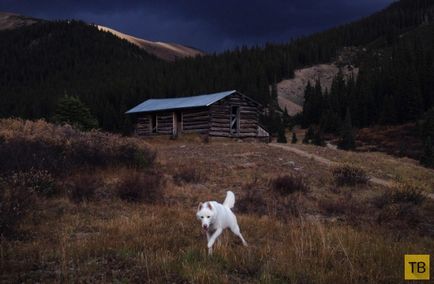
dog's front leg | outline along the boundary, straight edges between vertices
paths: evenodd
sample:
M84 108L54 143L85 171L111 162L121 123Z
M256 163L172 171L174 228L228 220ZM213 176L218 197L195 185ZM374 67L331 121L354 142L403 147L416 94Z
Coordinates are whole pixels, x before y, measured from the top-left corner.
M210 256L212 253L212 248L214 244L214 243L219 236L222 232L223 230L220 228L218 228L213 234L208 241L208 252Z

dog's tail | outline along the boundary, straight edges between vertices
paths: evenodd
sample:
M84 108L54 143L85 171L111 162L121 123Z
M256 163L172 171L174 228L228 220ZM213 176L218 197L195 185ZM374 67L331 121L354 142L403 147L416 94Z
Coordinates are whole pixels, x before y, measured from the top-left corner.
M235 196L233 192L231 191L227 191L227 194L225 199L223 205L231 209L232 208L234 207L235 201Z

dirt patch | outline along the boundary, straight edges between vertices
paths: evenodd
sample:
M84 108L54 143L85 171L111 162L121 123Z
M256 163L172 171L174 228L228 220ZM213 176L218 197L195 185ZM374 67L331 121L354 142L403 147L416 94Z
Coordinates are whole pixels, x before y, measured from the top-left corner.
M306 85L310 82L314 84L317 79L320 79L323 90L330 89L333 80L339 71L339 67L334 63L330 64L322 64L297 70L295 71L294 78L281 81L277 84L278 102L282 109L286 107L289 115L294 115L302 111L302 107L304 100L304 93ZM358 75L358 69L350 65L345 66L341 67L343 73L346 78L353 74Z

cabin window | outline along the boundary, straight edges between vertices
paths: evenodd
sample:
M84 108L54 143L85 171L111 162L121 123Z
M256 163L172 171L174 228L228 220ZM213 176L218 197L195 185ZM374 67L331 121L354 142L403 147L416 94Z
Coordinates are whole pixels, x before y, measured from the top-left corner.
M155 114L153 114L151 118L152 133L157 133L157 115Z
M239 107L239 106L233 106L231 107L230 126L231 134L239 134L239 124L240 126L239 119L240 114Z

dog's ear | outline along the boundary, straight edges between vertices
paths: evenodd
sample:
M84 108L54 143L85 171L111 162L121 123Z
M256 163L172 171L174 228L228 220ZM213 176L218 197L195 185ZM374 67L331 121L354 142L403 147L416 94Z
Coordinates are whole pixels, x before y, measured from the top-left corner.
M200 211L202 209L203 205L203 204L201 201L198 206L198 211Z
M208 202L207 205L210 210L213 210L211 203Z

